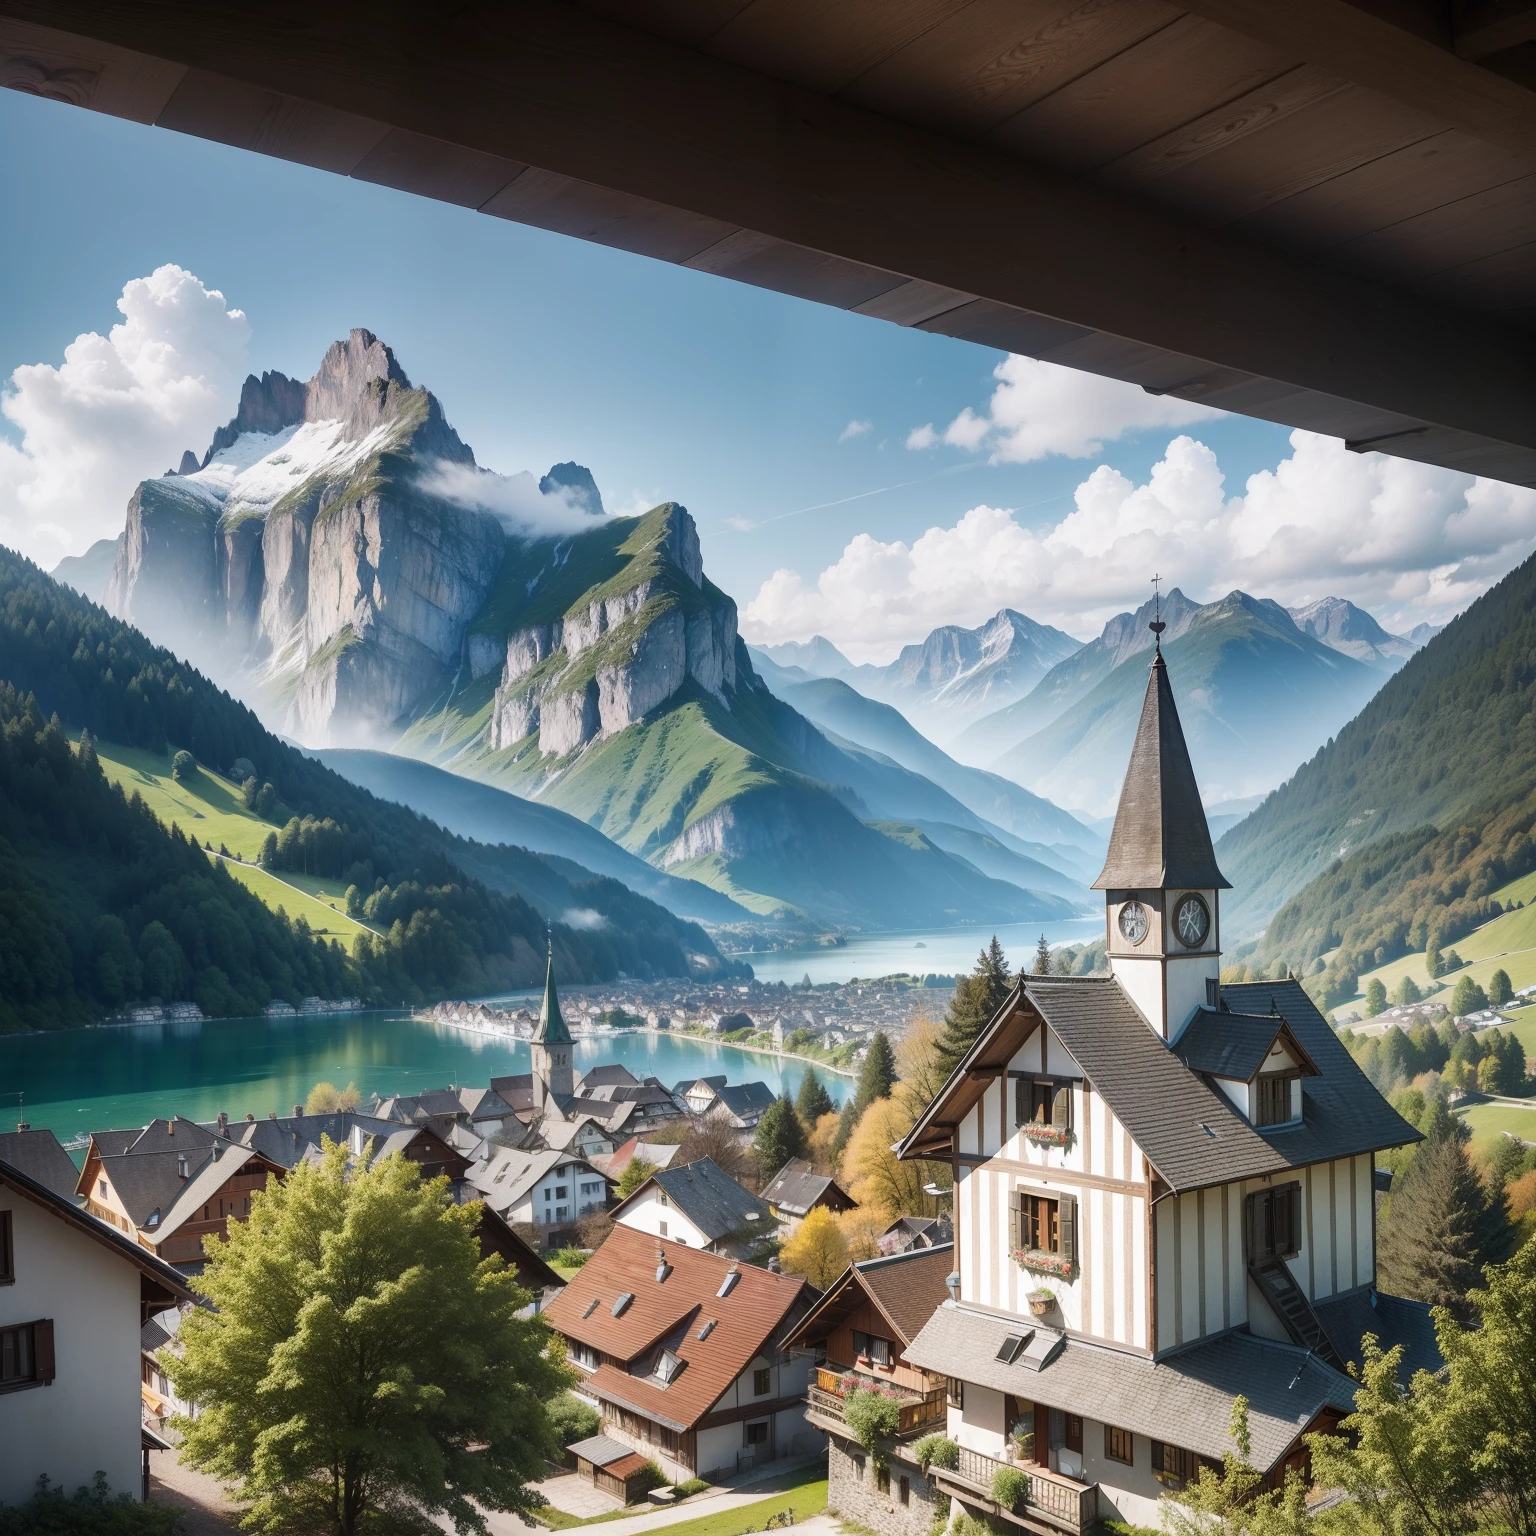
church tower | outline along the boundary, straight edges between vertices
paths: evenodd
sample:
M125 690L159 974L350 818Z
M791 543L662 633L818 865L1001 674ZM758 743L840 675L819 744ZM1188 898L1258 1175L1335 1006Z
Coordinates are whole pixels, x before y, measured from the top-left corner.
M553 958L551 937L547 970L546 985L539 1021L532 1038L531 1052L532 1088L535 1107L542 1113L549 1098L558 1101L575 1097L575 1078L572 1062L573 1040L561 1013L553 975Z
M1207 823L1158 640L1104 867L1093 887L1106 893L1106 949L1113 974L1156 1031L1170 1043L1177 1038L1198 1007L1214 1004L1220 965L1218 892L1229 887L1217 865Z

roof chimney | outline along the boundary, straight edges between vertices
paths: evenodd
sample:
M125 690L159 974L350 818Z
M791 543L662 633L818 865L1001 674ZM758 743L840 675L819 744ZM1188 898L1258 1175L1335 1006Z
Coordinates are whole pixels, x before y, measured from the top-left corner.
M31 1128L28 1122L18 1122L17 1127L18 1133L28 1132Z
M228 1130L229 1120L227 1113L222 1110L217 1113L217 1122L219 1130L222 1134Z
M246 1123L254 1123L255 1118L254 1113L247 1111L245 1117Z
M296 1118L302 1116L304 1112L303 1106L299 1104L295 1104L293 1108L293 1114Z

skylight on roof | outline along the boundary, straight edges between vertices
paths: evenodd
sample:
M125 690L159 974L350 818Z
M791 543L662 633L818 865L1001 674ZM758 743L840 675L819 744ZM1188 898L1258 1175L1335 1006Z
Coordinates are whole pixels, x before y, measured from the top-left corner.
M667 1348L660 1352L654 1371L655 1378L664 1386L670 1385L682 1370L685 1362Z
M1012 1364L1032 1336L1032 1332L1026 1335L1007 1335L997 1350L995 1359L1003 1363Z
M724 1298L729 1296L739 1280L739 1271L733 1267L725 1276L717 1293L717 1298Z
M717 1320L713 1319L705 1321L697 1336L698 1341L702 1342L708 1338L717 1325Z
M588 1304L582 1315L583 1320L590 1317L600 1304L600 1298L594 1297Z
M611 1314L614 1318L620 1317L632 1302L635 1294L628 1292L619 1293L612 1305Z

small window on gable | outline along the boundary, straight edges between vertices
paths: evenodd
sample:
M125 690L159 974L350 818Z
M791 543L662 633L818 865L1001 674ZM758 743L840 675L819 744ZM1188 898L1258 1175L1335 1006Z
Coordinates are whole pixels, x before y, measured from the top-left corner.
M1072 1124L1072 1085L1070 1081L1039 1078L1021 1077L1016 1080L1016 1126L1032 1125L1052 1126L1062 1129L1070 1129Z
M1292 1121L1292 1083L1298 1080L1296 1072L1262 1073L1256 1080L1256 1107L1255 1124L1260 1127L1281 1125Z

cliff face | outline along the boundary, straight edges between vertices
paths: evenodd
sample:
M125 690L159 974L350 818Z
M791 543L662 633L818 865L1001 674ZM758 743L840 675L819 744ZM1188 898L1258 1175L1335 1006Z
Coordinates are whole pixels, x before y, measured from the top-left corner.
M201 460L184 457L183 472L142 483L129 504L125 530L103 598L108 607L250 697L278 727L313 745L366 741L397 727L448 686L464 658L467 632L515 541L496 517L433 490L444 465L474 469L474 455L449 425L435 396L412 385L388 347L365 330L331 346L307 384L274 372L247 378L235 417L218 432ZM587 471L567 463L544 478L569 501L601 513L601 501ZM497 641L489 666L502 665L503 646ZM487 665L485 637L476 637L479 660Z
M537 733L540 754L559 757L575 752L600 736L614 736L675 697L689 681L723 702L738 683L735 603L705 579L696 526L685 508L668 503L643 516L624 546L629 560L618 574L583 595L562 614L518 627L508 636L501 679L493 700L489 729L492 750L510 747Z

